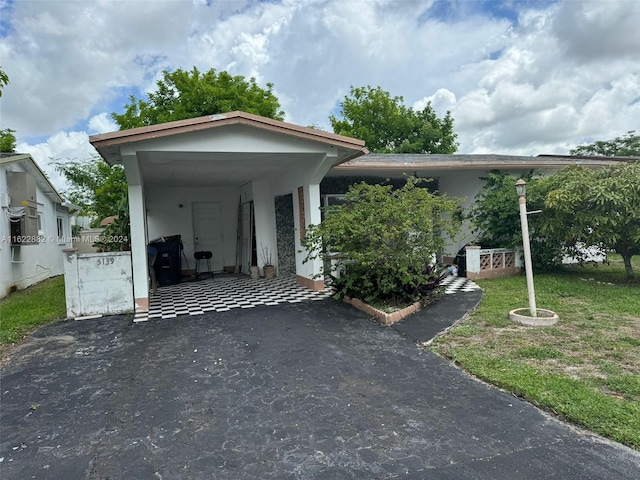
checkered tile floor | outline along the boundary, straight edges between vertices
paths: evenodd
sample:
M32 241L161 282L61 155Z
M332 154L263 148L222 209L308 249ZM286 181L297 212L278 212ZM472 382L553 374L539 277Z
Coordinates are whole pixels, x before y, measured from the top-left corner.
M276 305L284 303L297 303L308 300L320 300L332 296L332 291L329 287L322 291L313 291L297 284L294 276L278 277L269 280L263 279L253 280L244 275L215 277L211 279L158 288L157 295L150 297L150 306L148 312L138 312L133 321L139 322L155 319L163 319L174 318L179 315L200 315L206 312L214 311L219 312L227 311L233 308L252 308L259 305Z
M476 283L464 277L459 277L450 275L444 279L440 284L445 287L445 294L453 294L459 292L471 292L480 288Z
M313 291L296 284L294 276L276 278L271 280L259 279L253 280L243 275L228 275L210 279L159 288L156 296L150 296L150 307L148 312L140 312L135 315L134 322L142 322L153 319L165 319L174 318L180 315L200 315L209 311L222 312L235 308L252 308L259 305L276 305L286 303L297 303L309 300L321 300L332 296L331 287L321 291ZM442 283L446 294L453 294L459 292L470 292L480 288L477 284L463 277L448 276Z

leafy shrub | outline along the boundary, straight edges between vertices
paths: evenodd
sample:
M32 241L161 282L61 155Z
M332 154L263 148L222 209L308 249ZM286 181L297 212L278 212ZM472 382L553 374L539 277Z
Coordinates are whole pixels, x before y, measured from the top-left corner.
M349 295L367 302L412 302L425 297L438 285L441 278L441 271L432 266L437 254L444 249L444 234L453 239L460 228L459 200L431 193L423 185L427 181L410 177L402 188L395 189L390 185L370 185L362 183L351 186L346 195L347 204L325 208L325 219L321 224L310 226L302 243L308 252L305 261L321 258L329 266L327 271L333 278L339 296ZM338 271L345 273L337 276Z
M347 267L346 274L340 277L331 276L332 286L335 287L340 296L346 296L358 298L368 303L380 302L392 305L406 304L423 300L434 293L448 273L446 268L427 264L423 266L411 267L406 272L399 272L392 270L385 270L381 268L367 269L359 265L354 264Z

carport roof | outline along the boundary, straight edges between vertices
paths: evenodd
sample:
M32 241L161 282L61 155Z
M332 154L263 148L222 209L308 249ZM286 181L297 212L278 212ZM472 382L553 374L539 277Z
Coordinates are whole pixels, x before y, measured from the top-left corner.
M343 154L339 156L339 163L368 153L364 141L311 128L301 126L239 111L230 112L130 129L90 136L89 141L107 162L112 165L121 161L119 147L126 144L214 128L230 125L243 125L256 128L261 130L290 136L334 146Z

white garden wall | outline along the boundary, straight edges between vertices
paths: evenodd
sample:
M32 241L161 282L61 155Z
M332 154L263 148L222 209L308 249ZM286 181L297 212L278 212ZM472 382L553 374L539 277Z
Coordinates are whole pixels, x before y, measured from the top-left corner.
M74 249L64 251L64 264L67 317L72 318L83 316L117 314L130 312L134 311L131 258L130 252L111 252L87 254L83 254Z

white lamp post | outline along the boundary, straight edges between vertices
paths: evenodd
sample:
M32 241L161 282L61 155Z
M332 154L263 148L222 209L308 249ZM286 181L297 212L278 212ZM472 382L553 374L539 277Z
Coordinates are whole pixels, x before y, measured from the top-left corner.
M523 179L519 179L515 185L519 200L520 215L523 243L525 267L529 302L530 315L533 317L537 317L537 313L533 277L531 255L526 202L526 183Z

